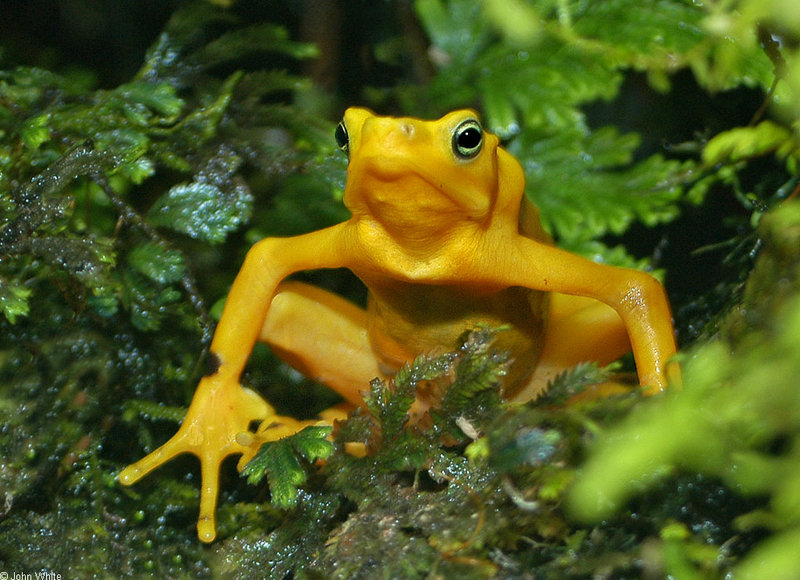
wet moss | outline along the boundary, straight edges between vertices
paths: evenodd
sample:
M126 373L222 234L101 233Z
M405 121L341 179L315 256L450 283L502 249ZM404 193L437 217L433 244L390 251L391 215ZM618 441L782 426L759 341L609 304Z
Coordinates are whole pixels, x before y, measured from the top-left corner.
M685 371L683 389L648 401L635 392L565 405L589 384L619 377L619 368L578 367L556 379L545 397L528 405L506 405L498 394L507 355L494 349L491 329L481 329L408 366L391 382L368 385L367 407L338 425L325 462L306 448L323 440L315 436L282 450L294 477L286 486L296 500L284 509L265 472L250 485L225 463L217 544L201 547L195 535L199 477L193 458L174 462L130 489L116 484L117 471L173 434L205 365L213 318L247 247L261 236L294 234L340 222L346 159L335 156L331 122L300 62L317 52L272 22L250 26L245 11L197 1L179 9L149 50L138 73L116 88L94 88L85 74L13 66L0 72L0 455L0 568L21 572L56 571L64 577L294 577L299 578L444 577L485 578L685 577L778 576L797 549L797 456L798 233L797 162L793 69L798 55L789 30L769 31L746 11L718 14L713 7L663 0L645 11L633 0L542 9L539 4L508 3L508 12L484 13L478 0L417 1L414 33L426 36L425 81L405 82L401 36L357 45L396 73L387 86L351 86L348 94L383 111L430 117L456 107L477 106L526 168L529 192L562 245L599 260L640 267L668 268L667 279L701 277L709 292L677 297ZM625 71L643 71L658 92L682 81L675 68L692 69L697 93L757 85L774 100L774 119L726 119L710 138L686 137L655 155L639 147L640 136L587 122L586 105L619 96ZM310 413L333 400L260 349L248 369L247 382L292 412ZM658 254L715 222L731 237L710 249L729 269L683 273L686 256L660 263ZM615 243L637 221L642 228L674 223L649 235L666 240L650 258ZM409 406L420 384L437 386L442 401L418 423L408 422ZM660 142L683 120L684 103L672 102L667 127L647 123L640 137ZM350 279L325 272L306 276L352 297L364 294ZM738 94L725 93L714 104L739 103ZM708 21L733 28L710 31ZM709 212L684 223L685 214ZM703 119L688 134L705 130Z

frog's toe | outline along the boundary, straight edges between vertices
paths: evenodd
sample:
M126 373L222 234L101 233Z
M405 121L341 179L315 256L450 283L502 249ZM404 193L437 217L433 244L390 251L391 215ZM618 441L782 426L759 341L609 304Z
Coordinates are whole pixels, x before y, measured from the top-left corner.
M274 410L257 392L245 387L241 387L238 392L241 399L238 403L238 408L247 421L259 421L275 414Z
M200 507L197 525L198 538L205 543L211 543L216 537L216 510L219 488L219 476L220 464L223 458L212 453L202 458L201 467L202 482L201 487Z
M300 431L307 426L328 423L314 420L298 420L288 416L274 415L261 423L256 432L242 432L236 435L236 440L242 449L242 454L237 464L237 468L240 473L253 458L264 443L276 441L292 435Z
M215 510L207 514L200 514L197 524L197 529L198 537L203 543L212 543L216 537L216 527Z
M132 464L124 468L119 474L118 479L123 485L132 485L149 473L178 455L190 451L180 439L174 437L163 445L143 458Z

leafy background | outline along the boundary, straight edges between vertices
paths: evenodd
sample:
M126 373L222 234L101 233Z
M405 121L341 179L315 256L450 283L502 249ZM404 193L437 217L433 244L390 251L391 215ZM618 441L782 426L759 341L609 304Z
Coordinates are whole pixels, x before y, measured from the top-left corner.
M800 370L798 156L800 101L800 17L790 0L697 3L678 0L429 0L380 2L42 2L4 4L0 33L0 486L0 569L21 572L52 570L65 576L408 577L713 577L791 578L800 565L795 547L800 533L798 374ZM520 407L505 406L496 394L504 356L491 350L491 333L472 334L451 353L417 360L390 385L368 385L368 408L341 425L331 444L320 429L263 449L242 479L230 463L224 470L219 541L206 548L195 539L198 474L193 458L173 462L130 489L115 483L118 471L173 433L196 384L219 305L250 243L264 236L297 234L340 221L345 162L334 150L332 131L344 107L363 104L385 113L433 117L464 105L475 107L525 167L529 194L560 244L597 260L649 269L664 279L673 304L685 371L683 388L647 401L633 394L565 407L559 402L610 371L582 366L558 379L546 400ZM310 417L336 400L257 348L245 379L288 413ZM440 411L414 429L403 425L413 391L420 382L448 386ZM345 272L321 272L304 277L360 301L364 290ZM355 442L371 450L365 459L342 452Z

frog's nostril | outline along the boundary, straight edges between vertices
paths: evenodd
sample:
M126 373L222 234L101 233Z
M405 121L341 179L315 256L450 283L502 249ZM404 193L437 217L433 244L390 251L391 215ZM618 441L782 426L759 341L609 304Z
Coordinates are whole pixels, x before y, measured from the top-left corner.
M411 123L403 123L400 127L403 132L409 137L413 137L415 130L414 125Z

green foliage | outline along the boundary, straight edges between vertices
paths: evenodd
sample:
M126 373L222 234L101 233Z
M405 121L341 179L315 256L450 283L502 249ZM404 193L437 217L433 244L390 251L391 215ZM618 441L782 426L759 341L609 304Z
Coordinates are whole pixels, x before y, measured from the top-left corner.
M498 352L492 348L491 342L497 331L502 332L503 328L495 329L482 328L467 333L461 348L461 356L455 369L455 380L446 390L442 399L442 415L457 416L466 412L476 413L480 397L485 394L495 394L490 403L497 404L500 386L505 375L508 353Z
M612 99L619 94L625 69L644 71L653 89L668 91L672 75L684 67L691 68L700 84L713 91L744 84L775 90L774 101L780 115L790 115L800 93L787 71L799 60L796 51L767 51L763 21L784 23L785 5L743 1L740 13L718 3L707 5L680 0L581 2L528 1L418 0L416 9L430 34L438 73L424 91L409 89L406 109L445 110L470 103L482 110L491 129L509 140L508 146L525 167L528 196L540 207L545 224L564 247L613 263L635 265L629 256L597 246L593 240L626 231L635 220L651 226L675 220L683 201L700 202L713 183L726 177L716 170L705 176L708 167L693 160L666 159L661 153L637 160L638 135L621 133L614 127L590 127L583 106L598 99ZM767 135L769 125L761 127L757 136L731 135L738 142L759 140L763 147L752 155L778 154L785 157L793 150L790 137L791 127L776 127ZM701 157L705 165L717 157L723 136L708 143L709 151ZM688 199L682 195L685 186L702 177ZM764 139L783 140L771 150ZM783 80L773 87L776 70ZM723 41L735 37L739 42Z
M31 294L31 290L21 285L12 283L4 279L0 288L0 308L5 316L12 324L16 322L18 316L26 316L29 312L29 305L28 300Z
M799 564L794 547L800 519L800 473L797 468L800 437L800 403L796 380L800 372L800 358L797 347L800 341L800 203L787 204L762 220L760 233L765 245L746 289L742 308L730 314L720 340L699 346L684 357L684 388L636 408L622 424L603 434L570 495L572 509L580 518L597 519L618 510L628 498L677 470L699 472L722 480L731 489L744 496L769 496L767 508L739 516L737 524L741 530L763 527L773 528L778 534L754 550L737 568L737 578L793 577Z
M611 371L619 367L619 363L613 363L607 367L599 368L595 362L587 362L578 364L554 377L547 391L541 395L537 402L546 405L565 405L570 398L583 392L587 386L602 384L611 380Z
M520 151L525 151L531 162L527 165L528 189L550 227L557 232L565 247L578 247L589 240L609 234L623 234L637 218L649 226L669 221L679 214L678 202L681 197L683 176L689 169L689 164L666 160L657 155L631 166L634 151L639 142L635 135L619 136L614 128L604 128L585 136L575 133L562 132L554 136L531 136L532 142L528 144L525 136L520 138Z
M354 421L354 426L345 427L345 440L348 428L359 434L352 440L368 443L373 436L382 443L384 449L394 449L397 453L378 453L378 460L397 469L420 469L435 452L441 437L452 436L461 439L464 435L460 422L473 420L481 416L486 407L498 406L501 382L505 372L506 354L495 350L491 345L496 330L484 328L467 333L459 350L438 356L421 356L399 369L390 385L377 379L371 383L369 393L364 397L366 408L372 415L366 435L356 428L365 418ZM433 429L423 438L418 438L409 424L412 415L417 415L412 423L419 419L419 409L412 408L417 397L432 398L436 405L429 411Z
M137 245L132 249L128 257L129 264L140 273L160 284L167 284L179 281L186 272L186 266L182 255L176 251L154 242L148 241Z
M620 550L614 569L625 573L634 571L642 557L629 547L635 545L636 531L614 532L610 524L606 530L572 531L558 509L573 478L573 462L581 447L585 424L610 425L641 397L634 393L619 400L600 400L569 409L553 408L545 412L537 405L507 405L497 396L506 359L492 348L493 331L481 328L467 335L456 351L417 359L402 370L391 383L374 382L365 410L357 411L336 427L335 450L312 485L307 484L293 510L264 538L261 530L247 528L223 544L219 552L225 566L215 571L233 573L233 562L257 574L336 578L387 577L424 578L433 570L447 577L458 574L471 579L510 577L523 569L544 577L585 577L609 551ZM413 391L426 392L431 409L416 421L409 421ZM654 530L668 521L664 516L647 513L633 527ZM560 378L554 397L566 397L575 387ZM369 453L348 453L354 443ZM532 541L534 548L520 548Z
M317 460L327 458L333 450L333 446L327 439L333 428L322 426L310 426L295 434L276 441L263 444L256 455L242 470L242 475L247 478L248 483L255 485L266 475L269 483L272 504L277 507L284 508L294 507L298 498L298 487L306 482L309 468L300 463L300 458L312 463Z
M297 578L315 578L312 568L331 531L343 514L344 501L338 494L308 493L301 491L296 507L288 514L282 514L280 525L265 534L265 521L256 519L253 525L243 524L240 517L229 539L223 542L212 562L213 578L283 578L292 575ZM257 506L240 506L238 511L257 509Z
M525 167L528 194L561 245L600 261L649 268L616 240L636 223L652 229L673 221L668 239L696 247L683 213L704 212L700 225L729 224L732 240L704 251L725 251L730 271L691 274L714 289L712 298L695 293L675 305L678 322L703 339L685 353L684 391L644 402L637 393L563 406L590 383L609 379L609 370L587 365L563 373L536 404L503 404L498 387L507 361L485 329L468 335L455 352L419 357L388 382L373 382L363 408L337 426L332 445L323 427L263 447L244 475L259 486L236 485L232 466L223 466L219 543L201 550L192 529L197 511L197 477L183 477L192 460L168 466L131 489L115 485L116 471L169 437L191 396L212 331L206 305L222 299L248 244L265 235L293 235L346 219L341 203L346 160L333 154L332 123L308 103L318 102L297 61L321 53L275 22L250 22L236 3L225 11L208 2L188 3L173 16L132 78L120 86L96 89L87 74L16 65L0 71L0 485L7 499L0 517L0 567L25 572L49 568L70 575L181 577L455 577L725 576L776 577L796 567L798 502L796 388L798 222L796 205L771 210L798 193L798 115L800 111L800 21L790 0L693 3L683 0L418 0L412 5L420 23L391 37L402 3L374 3L381 24L347 36L363 64L394 56L384 88L365 87L357 75L343 75L341 94L378 110L431 118L457 107L474 106ZM248 379L273 399L309 385L261 354ZM634 134L623 119L597 115L597 102L630 102L632 78L640 80L626 117L655 117ZM695 121L685 132L671 131L695 105L683 96L687 86L693 99L707 100L722 119ZM739 102L742 87L765 98L761 108ZM652 154L652 145L677 134L688 140ZM561 509L568 496L574 513L598 523L569 520ZM357 295L349 284L325 273L315 277ZM649 100L659 93L671 95L662 112ZM420 392L432 407L424 413L414 401ZM761 247L757 270L741 288ZM668 283L684 263L665 272ZM745 121L727 117L742 109Z
M151 449L164 439L164 431L180 420L201 370L199 365L211 328L200 286L212 298L222 295L231 278L218 275L224 264L237 262L212 252L251 217L256 193L279 187L281 176L313 162L327 149L327 123L286 105L281 98L306 89L308 83L283 71L239 71L218 77L210 67L239 67L251 54L269 52L287 59L313 54L310 46L293 42L273 24L249 31L229 15L200 3L177 12L149 52L140 72L130 81L113 89L96 89L86 84L87 75L58 74L29 66L0 71L0 416L1 486L8 499L0 523L3 546L30 545L30 550L0 550L2 568L28 573L47 569L74 576L105 575L110 576L156 574L173 577L209 574L205 557L185 530L196 512L195 486L175 480L123 491L114 481L119 468L142 454L137 442ZM154 550L153 529L167 525L157 541L171 544ZM259 185L255 192L245 175Z
M420 357L402 369L390 384L374 381L367 403L368 412L359 412L338 426L336 436L337 452L329 458L323 473L330 488L347 497L353 508L330 532L323 551L307 571L333 578L353 578L376 573L384 577L422 578L434 568L447 577L458 572L469 578L490 578L506 566L487 559L484 550L489 543L502 550L553 521L552 502L563 493L564 481L549 500L542 500L548 507L536 514L523 510L503 511L502 506L536 501L536 497L509 496L502 481L512 473L522 481L549 460L566 453L569 448L559 437L557 430L536 428L542 417L523 409L506 410L500 403L499 388L506 358L492 349L493 330L481 329L466 335L459 350L437 356ZM432 407L426 415L414 422L409 421L414 391L426 392ZM370 452L364 457L351 455L344 450L352 443L364 444ZM485 450L465 455L465 444L473 437L483 437L471 445ZM471 564L461 564L447 556L454 551L465 561L474 560ZM509 449L508 441L518 441L520 449ZM531 488L518 494L535 494ZM496 519L487 512L504 515ZM502 472L494 465L502 463Z
M441 68L423 97L425 106L447 109L469 103L479 104L491 129L509 140L509 147L525 167L528 195L541 209L544 222L566 247L592 255L588 242L606 235L623 233L635 219L652 226L676 218L683 186L694 164L665 159L659 154L634 163L634 153L640 142L635 134L622 134L614 127L589 128L581 106L598 99L611 99L618 94L623 77L620 68L646 69L651 78L667 84L667 75L704 39L699 25L704 13L700 7L677 0L648 3L646 8L637 2L623 1L595 3L509 2L482 3L472 0L421 0L416 4L421 18L430 31ZM483 10L500 32L511 37L499 43L494 30L484 24ZM606 252L606 258L630 265L630 259ZM522 36L512 29L527 30Z
M226 200L223 192L215 185L204 183L193 183L175 185L152 206L149 212L150 222L156 226L168 227L197 239L211 243L220 243L224 241L228 233L235 230L249 218L252 196L246 191L239 191L234 199Z
M706 165L711 166L722 163L735 164L766 155L774 155L781 160L785 160L788 171L794 174L798 174L798 160L800 160L800 140L789 128L783 127L771 121L764 121L754 126L738 127L718 134L707 143L702 152L702 160Z

